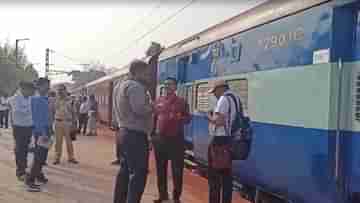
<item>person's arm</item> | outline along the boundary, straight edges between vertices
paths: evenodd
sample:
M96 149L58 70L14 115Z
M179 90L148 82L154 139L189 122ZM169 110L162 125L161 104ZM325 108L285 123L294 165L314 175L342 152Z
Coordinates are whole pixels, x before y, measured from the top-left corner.
M189 105L186 101L185 103L185 106L183 114L183 120L184 124L189 124L191 120L191 117Z
M37 101L36 102L34 98L32 98L31 101L31 108L33 123L33 133L36 137L37 136L42 134L41 121L40 123L39 116L40 116L38 110L38 106L39 108Z
M129 99L129 103L131 107L131 109L137 116L142 117L147 117L151 115L152 111L152 107L147 100L147 96L143 86L136 85L132 85L127 88L127 95Z

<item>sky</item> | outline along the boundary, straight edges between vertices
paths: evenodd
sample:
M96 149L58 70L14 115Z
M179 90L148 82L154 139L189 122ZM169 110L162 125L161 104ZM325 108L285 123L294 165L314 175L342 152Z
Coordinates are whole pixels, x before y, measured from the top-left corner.
M27 38L31 40L19 42L19 46L24 48L30 62L34 65L42 77L45 71L45 49L50 48L56 52L50 54L50 63L54 64L50 69L66 71L83 70L81 64L99 62L108 67L120 68L129 63L132 59L143 57L145 51L152 41L158 42L166 47L236 15L261 3L266 0L218 0L193 0L192 4L172 19L141 40L139 38L188 4L192 0L167 0L117 1L105 0L101 3L81 1L68 1L64 0L60 2L39 0L29 3L13 0L12 3L0 3L0 16L1 22L0 43L9 42L15 44L16 39ZM69 77L63 75L51 76L53 83L69 81Z

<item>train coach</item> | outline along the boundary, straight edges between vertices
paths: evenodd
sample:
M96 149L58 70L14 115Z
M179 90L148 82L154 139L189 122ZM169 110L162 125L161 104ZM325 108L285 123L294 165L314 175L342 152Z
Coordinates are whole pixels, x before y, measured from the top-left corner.
M108 75L86 84L84 88L86 89L87 95L94 95L96 100L98 103L99 119L98 117L99 122L109 126L113 123L113 116L112 112L113 106L112 100L113 96L113 90L116 84L127 76L129 69L127 65L116 72L112 74Z
M216 99L207 93L209 81L220 78L227 80L232 90L240 95L246 112L252 120L254 135L252 142L252 150L247 160L234 162L233 171L236 181L248 185L253 192L249 194L255 202L335 203L351 203L360 202L360 65L360 2L355 0L270 0L257 7L180 42L164 50L160 56L157 76L159 81L157 91L161 92L162 82L167 76L175 77L179 82L178 94L187 100L191 108L192 120L185 130L185 138L190 145L191 154L199 164L207 166L207 149L210 138L206 113L215 106Z
M99 122L111 127L116 124L113 108L113 101L114 89L118 83L125 80L128 76L130 63L117 71L109 75L105 76L81 86L75 88L70 92L74 95L81 96L85 96L94 95L96 100L98 103L99 118L98 119ZM140 59L148 63L152 73L149 76L154 83L149 86L149 90L155 97L156 82L156 78L157 64L159 53L150 53L154 54ZM154 44L152 44L149 49L153 49Z

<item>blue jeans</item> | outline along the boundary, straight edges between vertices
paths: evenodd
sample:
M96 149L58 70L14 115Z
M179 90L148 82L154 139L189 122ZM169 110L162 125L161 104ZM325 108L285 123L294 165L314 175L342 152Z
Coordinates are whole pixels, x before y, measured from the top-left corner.
M119 146L120 164L120 168L118 174L116 178L116 182L114 194L114 203L140 203L142 195L144 191L147 179L148 169L149 146L147 136L144 132L137 131L121 128L118 136L120 136L117 140Z

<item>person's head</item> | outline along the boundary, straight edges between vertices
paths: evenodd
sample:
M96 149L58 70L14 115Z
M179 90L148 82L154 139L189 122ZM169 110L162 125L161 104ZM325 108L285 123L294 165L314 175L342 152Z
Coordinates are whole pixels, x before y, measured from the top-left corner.
M57 94L60 98L64 98L67 97L68 93L67 94L67 89L65 85L62 84L58 86L57 90Z
M139 60L135 60L131 62L129 70L131 79L135 80L144 84L148 84L150 82L149 79L150 69L148 66L148 64L143 61Z
M33 83L31 82L22 81L21 83L20 81L20 89L21 93L24 97L28 97L33 95L35 91L35 88Z
M176 79L172 77L169 77L165 80L164 85L164 91L165 95L172 95L176 93L177 87L177 81Z
M210 90L207 92L210 93L214 94L214 95L218 100L221 96L225 95L224 94L229 88L228 83L227 85L226 81L222 80L217 80L212 82Z
M49 97L53 97L52 98L56 97L56 92L55 91L51 91L48 93Z
M43 96L47 95L50 88L50 80L49 80L46 78L39 78L36 82L36 87L40 95Z

